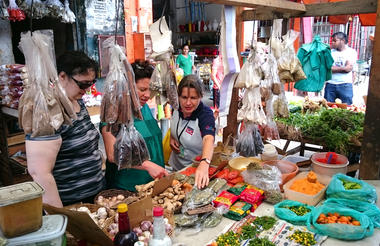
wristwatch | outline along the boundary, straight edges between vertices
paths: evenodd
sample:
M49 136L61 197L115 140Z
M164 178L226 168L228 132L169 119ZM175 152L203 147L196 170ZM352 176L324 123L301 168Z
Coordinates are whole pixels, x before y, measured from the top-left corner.
M210 160L206 158L202 158L200 161L200 162L205 161L209 166L211 163L211 161Z

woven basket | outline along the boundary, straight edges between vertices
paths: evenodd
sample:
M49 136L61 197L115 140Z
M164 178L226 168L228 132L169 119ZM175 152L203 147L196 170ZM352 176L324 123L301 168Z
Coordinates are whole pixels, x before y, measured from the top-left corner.
M106 235L111 238L111 237L108 232L108 226L114 222L116 213L115 211L106 207L105 206L108 216L105 220L102 227L100 226L99 226ZM84 203L78 203L72 205L66 206L63 208L71 210L75 209L76 210L81 207L87 207L90 211L91 213L96 212L99 208L104 207L96 204Z
M101 191L99 194L98 193L94 199L94 204L99 204L97 203L99 195L100 196L102 196L105 198L109 198L114 197L119 195L123 195L125 198L124 200L120 201L116 204L108 208L115 209L117 209L117 205L121 203L124 203L129 204L133 202L138 200L137 198L137 193L132 192L125 190L114 189L110 189L108 190ZM133 198L135 198L136 196L136 199Z

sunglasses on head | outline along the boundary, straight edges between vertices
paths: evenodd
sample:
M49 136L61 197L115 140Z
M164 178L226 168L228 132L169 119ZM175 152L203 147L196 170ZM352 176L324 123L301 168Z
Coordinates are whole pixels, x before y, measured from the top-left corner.
M92 80L94 81L88 82L82 82L78 81L72 77L71 77L73 81L77 84L80 89L85 90L90 87L94 84L96 83L96 79Z

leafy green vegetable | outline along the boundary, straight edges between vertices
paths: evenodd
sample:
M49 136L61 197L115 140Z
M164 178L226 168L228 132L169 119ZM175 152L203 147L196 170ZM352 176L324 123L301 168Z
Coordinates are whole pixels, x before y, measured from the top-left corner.
M355 182L348 181L343 179L340 179L343 183L344 188L347 190L360 189L362 188L360 184Z
M262 216L260 217L256 217L252 224L259 226L260 226L265 230L267 230L271 229L276 222L277 221L274 217L268 216Z
M348 154L350 145L354 140L358 141L358 139L361 135L363 131L364 119L364 114L359 112L354 112L344 109L337 108L333 109L320 108L322 109L314 113L307 113L303 114L299 112L291 113L288 118L276 118L276 121L281 122L288 126L292 126L300 130L302 136L324 144L324 145L329 151L333 151L344 154Z
M275 244L267 239L268 238L254 238L254 239L249 241L249 246L275 246Z
M241 232L240 239L243 240L254 238L258 235L259 232L257 227L255 226L249 225L245 225L240 229L242 229Z

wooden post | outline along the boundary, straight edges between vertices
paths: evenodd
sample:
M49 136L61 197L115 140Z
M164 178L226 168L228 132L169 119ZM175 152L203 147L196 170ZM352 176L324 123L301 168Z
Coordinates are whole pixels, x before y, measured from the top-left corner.
M1 108L0 109L0 180L3 186L4 185L9 185L13 184L13 176L8 156L8 150L7 133L8 133L6 121L4 115L2 115Z
M375 39L373 48L372 61L367 102L367 106L364 127L364 134L361 152L360 175L360 179L372 180L376 180L380 179L380 129L380 115L378 110L380 107L380 74L376 70L380 65L380 0L378 0L377 7L377 15L376 24Z
M237 133L238 123L237 124L238 102L238 90L240 89L234 88L233 89L230 106L229 111L229 113L227 117L227 125L223 130L223 143L225 143L229 135L236 137ZM241 57L240 53L242 44L241 40L243 39L242 27L243 23L241 17L242 11L243 13L243 8L241 7L236 7L236 37L237 49L239 60L239 62Z

